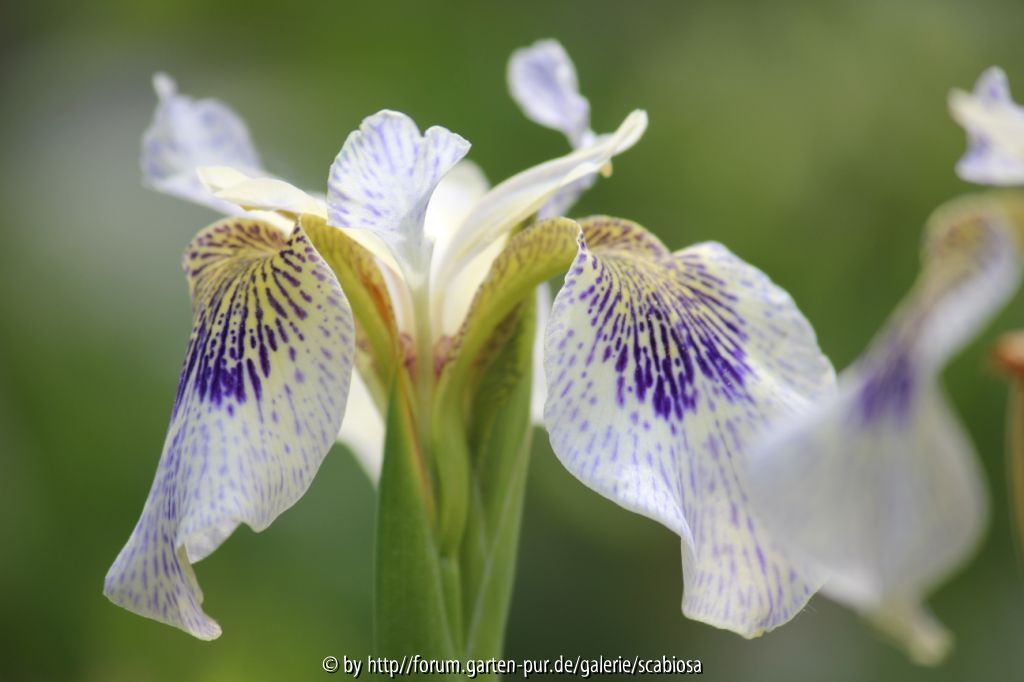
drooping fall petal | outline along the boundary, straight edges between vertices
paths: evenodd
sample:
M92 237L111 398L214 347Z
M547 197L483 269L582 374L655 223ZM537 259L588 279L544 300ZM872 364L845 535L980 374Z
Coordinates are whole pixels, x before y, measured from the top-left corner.
M922 270L917 283L862 357L840 377L838 394L819 402L764 439L750 460L751 495L768 528L792 550L828 577L823 592L862 613L903 644L918 663L936 663L946 654L952 638L923 605L926 595L965 561L979 541L987 513L987 495L972 444L940 391L939 374L949 357L970 340L1018 287L1020 263L1010 219L998 200L968 198L950 204L931 219Z
M672 253L641 226L622 220L598 218L583 221L577 255L556 298L547 329L544 364L547 384L545 419L554 451L569 471L591 488L628 509L663 523L682 538L684 585L683 611L687 616L752 637L788 621L802 608L817 586L766 531L749 504L741 460L765 427L830 393L835 379L830 364L818 348L812 329L786 293L719 244L705 243Z
M241 522L260 532L303 495L339 431L349 386L355 341L352 313L335 276L299 227L288 237L271 225L253 220L230 219L216 223L199 234L188 247L184 262L193 300L193 325L169 429L155 479L139 521L106 577L104 592L116 605L180 628L204 640L218 637L221 628L201 610L202 594L191 565L211 553Z

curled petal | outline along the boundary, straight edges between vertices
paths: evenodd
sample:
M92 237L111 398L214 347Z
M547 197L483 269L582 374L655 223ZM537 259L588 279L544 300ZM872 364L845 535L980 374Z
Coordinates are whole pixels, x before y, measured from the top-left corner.
M956 166L957 173L963 180L990 185L1024 185L1024 109L1012 101L1005 73L997 67L991 67L980 76L972 93L955 90L950 94L949 105L954 119L968 132L968 149Z
M400 113L385 110L365 119L359 129L350 134L331 167L328 196L328 213L330 222L337 227L367 230L383 240L394 251L396 259L408 270L427 276L424 225L428 202L439 181L469 150L469 143L458 135L438 126L431 127L422 135L410 117Z
M339 430L346 402L354 347L354 326L350 309L334 275L298 227L289 239L269 224L248 220L229 220L216 223L199 234L189 247L184 263L193 299L194 322L168 432L156 477L137 525L107 575L103 592L115 603L134 612L180 628L204 640L218 637L221 628L201 610L202 596L191 565L213 552L241 522L260 532L304 493Z
M581 179L599 172L615 156L627 150L639 140L647 126L647 114L637 109L626 118L615 133L598 138L588 145L568 155L536 166L506 180L489 191L462 223L451 240L452 246L444 253L438 269L439 279L445 280L461 270L476 256L537 212L560 190Z
M819 350L812 329L786 293L719 244L705 243L672 253L639 225L614 219L584 220L576 257L555 300L546 334L544 362L548 396L544 416L554 451L565 466L586 485L628 509L660 522L681 536L684 580L683 611L687 616L752 637L786 622L801 609L817 587L812 577L803 573L764 528L750 507L741 462L763 428L831 391L835 379L830 364Z
M326 203L322 199L318 199L285 181L271 177L251 177L240 171L229 167L208 166L198 169L199 176L204 185L218 198L246 209L280 212L293 218L300 215L312 215L325 219L327 215Z
M903 642L916 660L934 664L944 655L950 640L922 606L926 594L964 562L978 543L986 519L987 497L973 446L939 390L939 372L952 353L965 344L1004 303L1018 286L1020 263L1008 218L997 202L972 199L959 201L936 214L926 242L924 268L912 292L887 323L865 355L840 377L838 393L801 414L764 439L751 458L749 474L753 499L768 528L792 550L828 577L823 592L865 614Z
M211 99L195 100L177 93L175 82L165 74L156 74L153 85L160 100L152 122L144 134L140 162L144 183L157 190L206 206L223 213L240 213L232 204L213 197L199 180L196 171L198 167L211 165L236 167L260 174L260 159L252 143L246 126L238 115L221 102Z
M219 166L208 166L197 169L200 179L206 188L217 198L245 210L257 212L263 217L277 224L283 219L289 230L298 216L312 216L322 222L327 219L327 204L322 197L312 195L280 179L267 176L253 177L235 168ZM362 230L345 230L346 235L368 250L381 261L381 267L399 271L398 264L387 245L373 234Z
M559 42L550 39L538 41L529 47L516 50L511 57L508 66L508 85L513 98L531 120L539 124L559 131L565 134L573 148L583 145L592 134L590 130L589 102L580 94L575 68L569 56Z

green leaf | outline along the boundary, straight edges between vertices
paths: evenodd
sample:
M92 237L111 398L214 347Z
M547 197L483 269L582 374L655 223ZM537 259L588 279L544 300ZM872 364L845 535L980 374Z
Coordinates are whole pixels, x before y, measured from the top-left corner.
M420 453L406 391L402 390L405 384L400 374L397 388L392 388L389 404L384 459L378 499L375 580L375 648L378 655L393 657L417 654L432 658L449 658L458 655L449 622L441 564L431 522L430 487Z

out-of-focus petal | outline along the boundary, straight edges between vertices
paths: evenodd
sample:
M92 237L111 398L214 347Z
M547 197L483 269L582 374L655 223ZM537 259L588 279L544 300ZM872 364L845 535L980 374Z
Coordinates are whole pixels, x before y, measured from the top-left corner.
M567 215L580 198L596 183L598 175L595 173L579 179L559 190L550 199L538 212L538 218L543 219Z
M953 117L968 133L968 149L956 165L957 174L964 180L989 185L1024 185L1024 109L1012 101L1005 73L997 67L991 67L980 76L972 93L955 90L950 94L949 105Z
M175 82L165 74L155 74L153 82L159 101L153 120L143 137L140 164L144 183L155 189L208 207L222 213L240 213L237 208L212 196L198 179L196 169L202 166L233 166L257 175L262 174L259 157L252 143L246 126L237 114L221 102L210 99L194 100L177 92Z
M527 116L536 123L563 132L574 149L585 144L590 133L589 102L580 94L575 68L568 54L559 42L549 39L539 41L528 47L516 50L509 59L507 79L511 95Z
M180 628L202 639L215 639L222 630L201 608L202 595L191 565L214 551L241 522L260 532L303 495L340 429L349 385L356 334L351 311L337 280L299 227L288 239L274 227L257 221L233 219L216 223L199 234L186 251L184 264L193 300L194 320L170 425L154 483L136 527L106 576L104 592L113 602L136 613Z
M940 392L939 373L948 358L977 332L1018 287L1021 262L1008 215L997 201L971 198L951 204L933 218L925 248L923 270L912 292L892 316L865 355L841 376L837 395L821 401L762 440L750 459L751 496L768 529L792 551L828 577L823 592L881 623L889 634L900 636L915 659L932 664L941 658L949 643L922 606L925 595L963 563L979 541L987 513L987 494L971 443Z
M328 213L330 222L337 227L368 230L389 245L406 274L416 273L419 278L430 276L426 270L428 254L424 225L428 202L438 183L469 150L469 143L457 134L438 126L430 127L423 135L412 120L404 114L385 110L365 119L359 129L350 134L332 165L328 185Z
M548 389L544 416L554 451L569 471L591 488L628 509L663 523L682 538L684 585L683 612L688 616L752 638L789 620L802 608L817 586L766 531L749 505L741 460L765 427L830 393L835 382L832 368L817 346L814 332L788 295L761 273L718 244L705 243L672 253L640 226L625 221L601 218L584 221L577 256L554 303L546 333L544 367Z
M353 372L345 414L338 436L338 441L350 449L372 483L376 486L380 478L383 459L385 435L385 426L380 412L359 372Z
M628 150L639 140L647 126L647 114L637 109L626 118L615 133L600 137L591 144L563 157L546 162L509 178L489 191L459 227L451 241L452 246L443 254L437 271L439 281L446 281L473 260L475 256L534 214L558 191L580 179L597 173L616 155Z

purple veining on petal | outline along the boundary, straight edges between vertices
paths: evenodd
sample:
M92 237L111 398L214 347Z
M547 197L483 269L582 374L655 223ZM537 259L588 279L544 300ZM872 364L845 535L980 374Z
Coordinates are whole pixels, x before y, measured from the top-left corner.
M886 360L871 367L858 395L859 417L865 423L886 419L902 425L908 424L915 386L915 372L909 355L904 350L895 350Z
M329 266L314 252L300 229L287 240L272 226L248 221L224 221L202 232L187 251L184 264L194 298L194 320L168 435L153 486L134 532L108 573L104 591L111 600L142 615L170 623L206 640L218 636L221 629L201 611L202 596L190 565L211 553L241 522L259 532L303 494L338 432L347 396L356 333L348 304ZM300 315L298 300L310 301L318 316ZM307 377L302 387L292 383L296 374ZM286 303L272 306L270 297ZM277 275L287 268L292 277Z
M547 329L544 366L548 389L545 416L553 448L562 463L583 482L626 508L659 521L677 533L682 540L685 614L751 637L796 615L816 587L807 577L789 581L795 567L779 543L766 534L750 508L740 464L762 428L833 385L835 374L818 348L812 331L789 297L762 274L717 244L702 244L673 254L636 224L609 218L585 219L579 251L556 298Z

